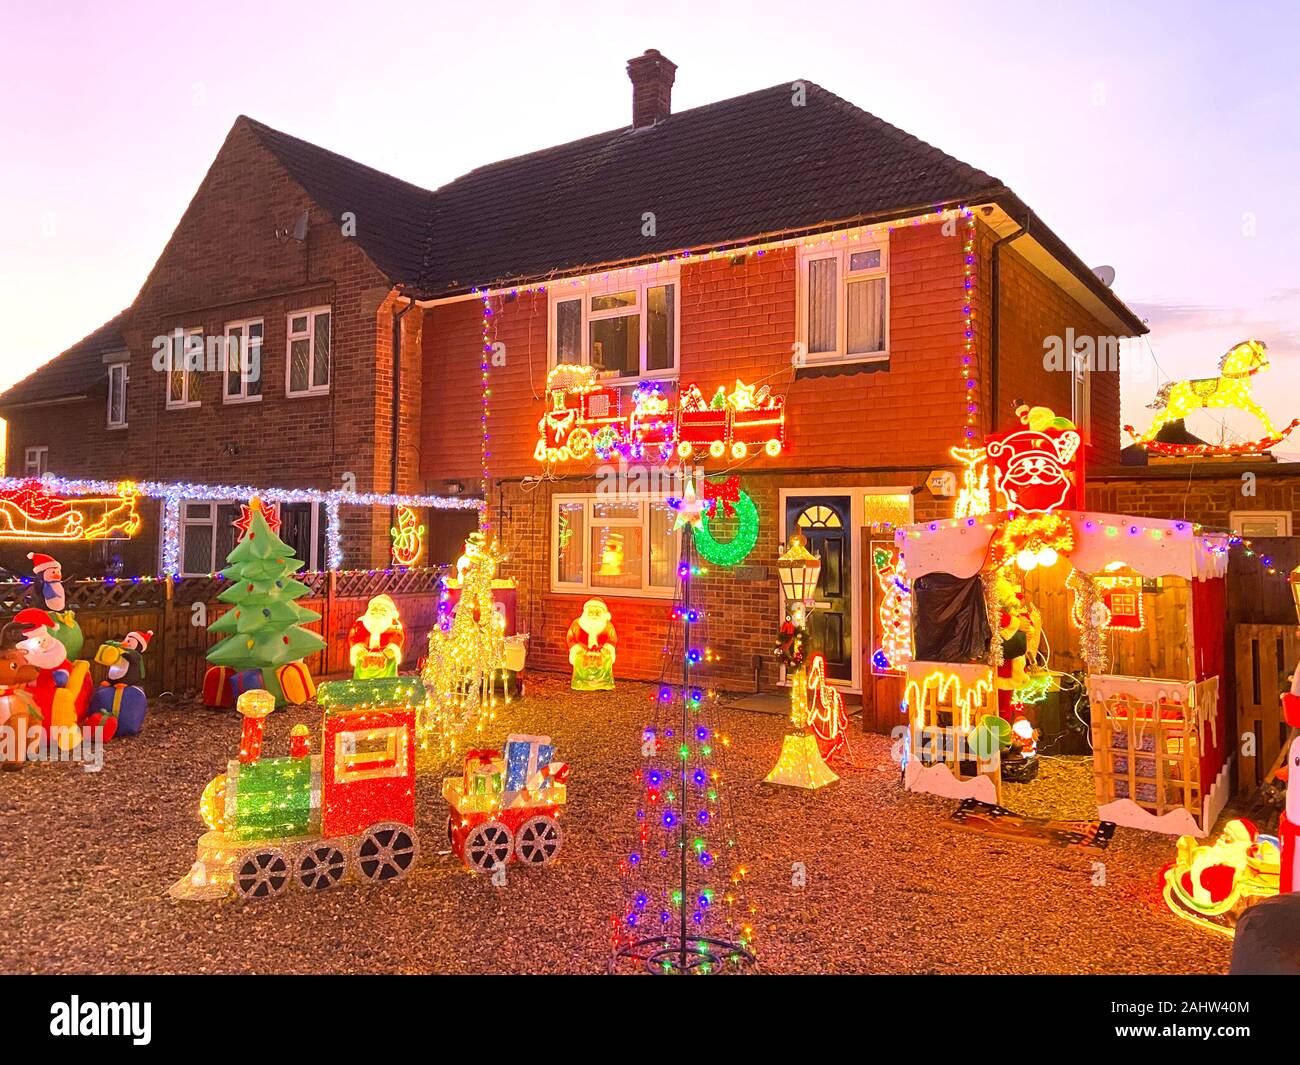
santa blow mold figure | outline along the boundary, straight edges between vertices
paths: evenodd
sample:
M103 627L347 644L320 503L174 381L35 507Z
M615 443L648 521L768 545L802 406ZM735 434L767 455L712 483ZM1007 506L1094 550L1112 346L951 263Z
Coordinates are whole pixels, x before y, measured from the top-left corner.
M583 691L612 690L614 686L613 667L616 655L617 634L608 607L601 599L591 599L584 603L582 614L570 625L566 638L569 649L568 658L573 669L572 690Z
M363 680L397 676L405 639L403 628L395 602L387 594L380 594L369 600L365 613L353 623L349 632L350 662L353 667L355 679Z

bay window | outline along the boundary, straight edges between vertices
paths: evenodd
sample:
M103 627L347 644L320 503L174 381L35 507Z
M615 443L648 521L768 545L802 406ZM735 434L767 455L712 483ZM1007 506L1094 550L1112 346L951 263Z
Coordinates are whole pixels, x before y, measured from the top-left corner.
M664 499L606 495L564 496L552 498L552 559L551 584L553 591L670 597L674 594L680 547L679 533L673 529L675 513Z

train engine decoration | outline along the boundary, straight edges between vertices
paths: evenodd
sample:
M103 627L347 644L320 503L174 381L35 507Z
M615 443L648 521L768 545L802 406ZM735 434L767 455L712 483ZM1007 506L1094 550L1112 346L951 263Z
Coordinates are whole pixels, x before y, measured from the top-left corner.
M451 808L446 829L452 848L470 872L496 874L509 862L517 860L528 866L546 865L557 857L563 839L558 815L566 800L568 765L554 760L554 749L550 737L513 734L508 737L502 753L490 748L467 751L462 776L444 780L442 795Z
M233 894L244 900L267 899L294 887L312 891L333 887L347 876L366 881L391 883L402 879L418 861L419 848L415 825L415 708L408 706L328 707L323 714L320 751L314 754L304 725L296 727L287 757L262 757L264 719L275 708L271 693L254 690L240 696L237 706L244 719L239 756L204 789L199 811L209 830L200 838L191 871L169 890L173 898L211 900Z
M741 459L760 451L772 457L780 454L785 444L784 398L771 395L769 386L753 386L738 380L730 391L721 386L708 399L696 384L687 385L673 397L666 382L642 381L632 390L625 410L623 390L600 383L595 367L561 364L550 371L547 380L548 408L538 423L538 438L533 457L539 462L560 463L594 458L604 461L616 456L633 461L653 459L666 463L674 454L683 459L708 457Z

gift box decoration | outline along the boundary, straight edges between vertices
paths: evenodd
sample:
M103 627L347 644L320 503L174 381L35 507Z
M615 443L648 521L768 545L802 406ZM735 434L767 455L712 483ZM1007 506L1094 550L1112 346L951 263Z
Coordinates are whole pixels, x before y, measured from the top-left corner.
M231 680L231 690L236 702L239 696L249 691L258 690L267 690L261 671L257 669L249 669L234 674Z
M205 706L213 708L232 708L235 703L235 695L232 688L233 668L223 666L210 666L205 672L203 688L203 700Z
M509 793L522 791L532 776L553 760L554 748L550 737L519 734L510 734L505 745L506 779L505 791ZM549 785L549 779L542 782L542 791Z
M285 699L289 704L300 705L315 697L316 687L310 672L303 662L299 661L280 667L277 676Z

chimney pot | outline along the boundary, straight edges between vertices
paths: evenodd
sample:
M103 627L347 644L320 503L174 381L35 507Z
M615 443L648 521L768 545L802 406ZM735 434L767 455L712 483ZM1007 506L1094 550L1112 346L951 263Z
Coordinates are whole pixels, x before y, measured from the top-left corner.
M671 91L675 78L676 65L655 49L648 49L643 55L630 59L627 64L627 72L633 84L633 127L638 128L651 125L669 116L671 112Z

